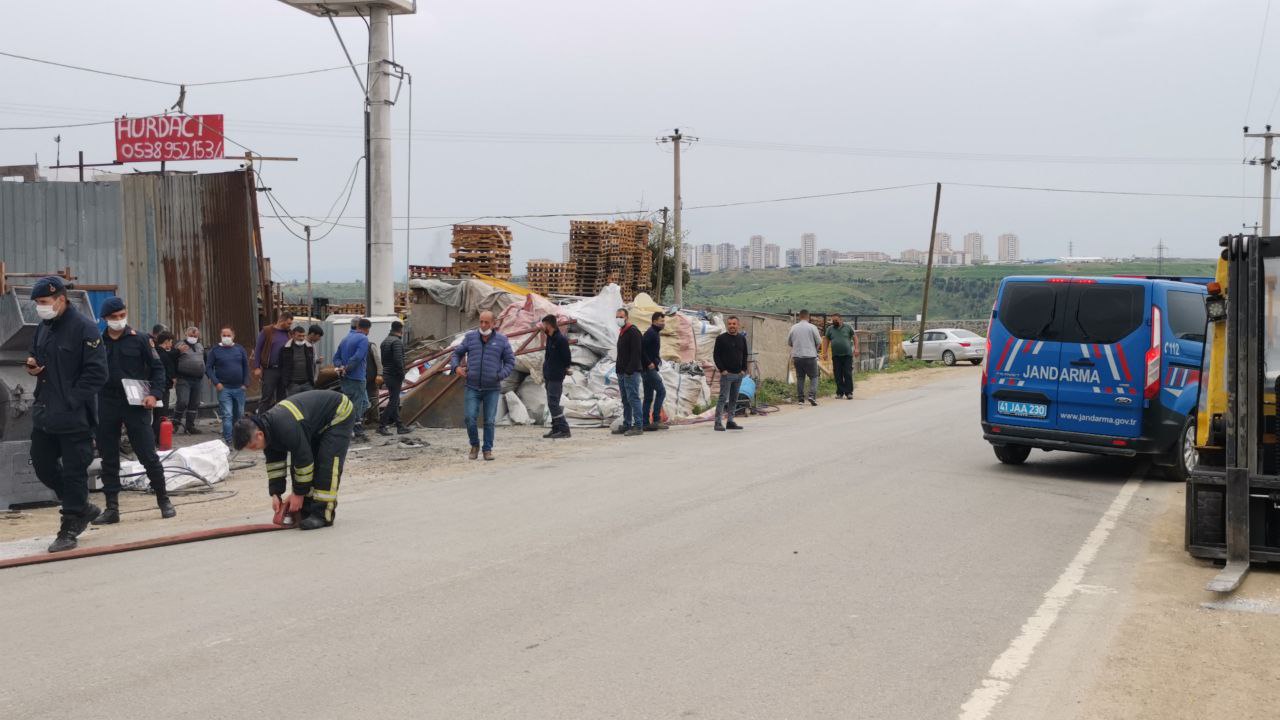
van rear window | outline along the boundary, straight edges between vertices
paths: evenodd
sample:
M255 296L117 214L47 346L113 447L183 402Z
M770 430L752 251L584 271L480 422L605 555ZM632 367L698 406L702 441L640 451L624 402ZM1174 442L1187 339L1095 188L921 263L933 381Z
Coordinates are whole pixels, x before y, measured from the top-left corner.
M1135 331L1143 322L1145 314L1144 299L1144 287L1139 285L1073 285L1074 309L1070 321L1066 323L1060 340L1067 342L1110 344L1117 342Z
M1167 292L1168 321L1174 338L1201 342L1205 342L1206 315L1205 296L1198 293L1171 290Z
M1055 339L1056 321L1065 300L1065 287L1046 283L1025 282L1008 284L1005 288L998 311L998 319L1013 336L1022 339Z

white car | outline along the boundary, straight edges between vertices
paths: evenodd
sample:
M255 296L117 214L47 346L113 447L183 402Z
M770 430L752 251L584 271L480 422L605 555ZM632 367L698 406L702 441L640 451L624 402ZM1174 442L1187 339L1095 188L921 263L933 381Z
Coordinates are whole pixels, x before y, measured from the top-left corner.
M980 364L985 357L986 347L986 338L965 329L951 328L925 330L922 359L926 361L941 360L946 366L953 366L959 361L968 361L974 365ZM901 343L906 358L916 358L919 334Z

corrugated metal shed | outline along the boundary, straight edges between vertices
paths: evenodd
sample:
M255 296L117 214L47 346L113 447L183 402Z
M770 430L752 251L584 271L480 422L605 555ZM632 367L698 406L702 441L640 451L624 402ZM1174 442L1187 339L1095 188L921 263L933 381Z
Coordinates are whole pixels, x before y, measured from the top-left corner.
M178 332L194 324L207 341L217 337L223 324L232 326L240 343L251 349L258 330L272 310L268 272L261 251L253 172L243 171L197 175L125 174L119 182L64 183L60 182L0 183L0 258L10 272L51 272L68 267L80 283L117 285L129 308L131 324L143 330L160 321Z

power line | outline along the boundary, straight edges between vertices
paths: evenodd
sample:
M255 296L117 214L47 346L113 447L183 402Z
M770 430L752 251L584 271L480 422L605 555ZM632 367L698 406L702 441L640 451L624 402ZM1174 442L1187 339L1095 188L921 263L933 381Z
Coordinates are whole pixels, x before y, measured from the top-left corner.
M293 72L222 80L182 83L115 72L28 56L4 51L0 51L0 56L62 68L122 79L174 87L204 87L289 78L348 69L351 65L344 65ZM369 65L366 61L355 65Z
M686 207L685 210L695 210L765 204L835 197L920 187L935 185L932 183L916 183L914 184L880 187L828 193L785 197L769 199L733 202L692 206Z
M1178 198L1201 199L1262 199L1262 196L1231 195L1223 194L1154 192L1064 188L1008 185L973 183L953 183L943 183L948 186L1028 191L1053 192L1058 193L1127 196Z
M0 127L0 131L24 131L37 130L60 129L107 125L115 124L115 120L109 120L80 123L36 126L8 126Z
M1249 120L1249 113L1252 107L1252 101L1256 85L1261 58L1265 44L1266 30L1272 0L1268 0L1264 14L1253 71L1245 114L1242 122L1247 124Z

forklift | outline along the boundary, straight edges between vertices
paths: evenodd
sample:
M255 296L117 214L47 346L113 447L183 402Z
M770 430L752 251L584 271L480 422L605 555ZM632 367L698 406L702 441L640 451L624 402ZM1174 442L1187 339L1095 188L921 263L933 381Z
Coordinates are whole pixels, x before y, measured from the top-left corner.
M1276 305L1277 279L1280 275L1280 238L1236 235L1221 238L1215 281L1208 286L1206 344L1197 417L1197 464L1187 480L1185 546L1191 556L1226 563L1206 588L1216 593L1230 593L1240 586L1252 562L1280 562L1280 447L1277 443L1276 385L1280 384L1280 308Z

